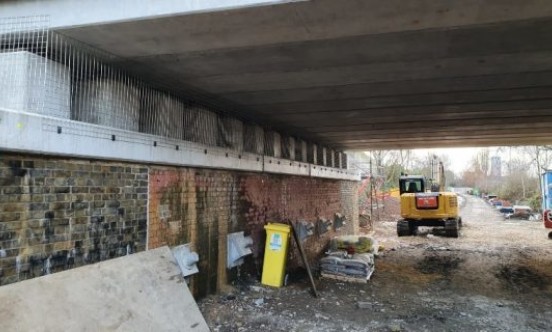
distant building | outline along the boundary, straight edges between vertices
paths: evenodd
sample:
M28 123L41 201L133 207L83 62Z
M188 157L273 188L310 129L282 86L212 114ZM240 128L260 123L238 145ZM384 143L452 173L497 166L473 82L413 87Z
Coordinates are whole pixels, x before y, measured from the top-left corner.
M502 171L501 166L501 157L499 156L494 156L490 158L491 160L491 171L490 176L493 178L499 178L502 176L501 171Z

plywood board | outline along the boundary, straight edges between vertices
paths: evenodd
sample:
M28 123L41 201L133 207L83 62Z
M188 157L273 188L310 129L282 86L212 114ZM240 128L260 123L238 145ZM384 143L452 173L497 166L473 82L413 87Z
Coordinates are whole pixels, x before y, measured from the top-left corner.
M0 319L2 331L210 331L195 302L168 247L163 247L157 249L139 253L17 283L0 287Z

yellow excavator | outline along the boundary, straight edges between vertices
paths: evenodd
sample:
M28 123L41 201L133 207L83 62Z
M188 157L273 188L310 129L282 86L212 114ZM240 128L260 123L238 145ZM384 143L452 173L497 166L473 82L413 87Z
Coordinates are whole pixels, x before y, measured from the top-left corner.
M439 170L438 183L432 183L429 189L425 177L418 175L402 175L399 180L401 216L397 223L397 232L398 236L416 235L419 226L440 227L444 227L446 236L455 238L459 236L459 230L462 225L462 220L459 215L458 200L456 193L443 191L445 186L444 169L442 163L439 163Z

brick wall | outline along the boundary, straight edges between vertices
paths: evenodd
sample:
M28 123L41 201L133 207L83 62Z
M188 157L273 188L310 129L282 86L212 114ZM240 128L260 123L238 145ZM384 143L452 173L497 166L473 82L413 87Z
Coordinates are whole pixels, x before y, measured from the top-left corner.
M148 168L133 165L16 155L1 154L0 159L0 285L30 278L134 252L146 250Z
M192 290L197 297L214 292L224 286L228 281L226 266L226 235L232 232L243 231L252 236L254 241L252 262L260 272L264 247L264 225L268 222L307 220L314 222L320 218L333 219L335 213L343 213L348 219L348 223L339 233L354 233L358 220L357 184L355 182L318 179L304 177L186 168L153 168L150 173L149 232L149 248L192 242L200 256L199 268L200 273L192 278ZM309 258L314 262L316 257L325 249L329 238L336 234L333 230L320 236L316 235L304 241ZM290 266L299 265L300 259L296 251L292 251Z
M263 226L268 222L307 220L314 222L320 218L332 219L335 213L343 213L348 219L348 224L338 233L353 233L358 222L357 184L353 182L292 176L178 167L165 167L12 154L0 154L0 285L34 277L143 250L168 245L191 243L200 256L199 274L192 277L191 288L196 296L202 296L219 290L228 283L234 270L228 272L226 268L226 234L243 230L254 239L254 254L247 259L247 266L261 273L265 234ZM305 241L307 252L313 262L335 232L331 231L320 236L315 235ZM298 253L293 249L289 266L301 265Z

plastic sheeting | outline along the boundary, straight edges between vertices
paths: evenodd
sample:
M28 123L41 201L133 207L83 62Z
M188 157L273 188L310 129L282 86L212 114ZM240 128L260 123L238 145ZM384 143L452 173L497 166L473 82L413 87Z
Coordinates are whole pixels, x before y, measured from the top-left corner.
M263 128L257 125L251 124L245 124L244 127L244 147L245 151L258 154L264 154L264 132Z
M279 133L274 131L265 131L265 155L267 156L279 158L282 156L282 148L281 137Z
M326 148L319 146L317 148L317 164L319 165L326 166Z
M242 151L244 147L244 143L243 132L244 134L243 122L237 119L231 117L221 116L218 119L217 146L222 147L229 148L238 151Z
M181 101L173 97L166 95L157 95L151 98L143 98L142 107L140 113L140 131L151 134L178 139L183 139L183 130L185 106Z
M139 131L140 103L140 94L139 89L131 85L111 79L104 79L90 80L83 81L76 84L77 89L75 95L72 111L72 118L75 120L132 131Z
M296 143L294 138L289 136L284 136L282 139L282 158L293 160L295 160L295 145Z
M307 162L313 164L317 165L318 163L318 155L317 151L318 149L317 145L312 143L308 143L307 160Z
M218 121L217 114L200 106L193 106L187 108L184 114L184 126L183 139L186 140L212 146L217 146L218 129Z

